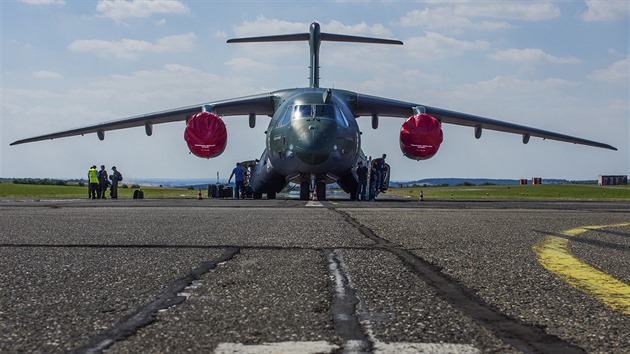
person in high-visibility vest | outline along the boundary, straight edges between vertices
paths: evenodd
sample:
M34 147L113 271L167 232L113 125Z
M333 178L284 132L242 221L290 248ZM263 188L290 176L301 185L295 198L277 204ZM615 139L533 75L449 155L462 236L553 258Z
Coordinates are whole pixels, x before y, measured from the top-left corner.
M90 186L91 194L89 197L92 199L96 199L96 193L99 187L99 183L97 173L97 169L96 165L93 165L88 171L89 182Z

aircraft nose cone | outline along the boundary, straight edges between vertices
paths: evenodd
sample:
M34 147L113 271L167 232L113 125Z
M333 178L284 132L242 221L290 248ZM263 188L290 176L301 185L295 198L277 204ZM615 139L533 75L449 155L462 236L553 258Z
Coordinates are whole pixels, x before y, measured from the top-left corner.
M323 163L327 160L334 149L333 133L328 125L312 123L305 126L299 135L299 148L294 151L299 160L306 164L313 165L319 165Z

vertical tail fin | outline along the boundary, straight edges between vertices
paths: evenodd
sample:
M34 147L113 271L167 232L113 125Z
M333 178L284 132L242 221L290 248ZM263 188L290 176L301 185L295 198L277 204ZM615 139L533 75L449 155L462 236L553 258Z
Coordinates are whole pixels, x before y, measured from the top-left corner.
M319 87L319 50L321 41L352 42L359 43L391 44L402 45L403 41L377 38L355 36L324 33L321 32L319 23L313 22L310 26L310 32L306 33L282 35L267 36L240 38L229 39L227 43L263 42L301 41L309 41L310 51L310 72L309 83L310 87L315 88Z

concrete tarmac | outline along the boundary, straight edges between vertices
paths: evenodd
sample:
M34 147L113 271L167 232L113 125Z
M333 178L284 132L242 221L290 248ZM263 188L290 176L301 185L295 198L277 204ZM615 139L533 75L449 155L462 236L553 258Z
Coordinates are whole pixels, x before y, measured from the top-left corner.
M513 353L630 353L630 201L604 202L530 201L424 201L391 199L374 202L324 201L320 205L293 200L60 200L1 199L0 210L0 352L7 353L141 353ZM543 250L552 249L553 242L564 242L569 256L599 271L594 286L584 286L543 265ZM607 290L606 277L618 280L617 293Z

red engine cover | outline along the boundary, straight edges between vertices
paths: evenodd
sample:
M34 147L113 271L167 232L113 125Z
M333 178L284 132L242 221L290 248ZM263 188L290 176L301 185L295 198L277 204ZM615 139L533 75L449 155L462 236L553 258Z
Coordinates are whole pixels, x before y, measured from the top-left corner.
M430 158L436 154L443 139L443 135L440 122L437 119L426 114L419 114L409 117L403 124L400 133L400 146L403 153L407 158L418 160L426 159Z
M225 149L227 141L227 130L223 121L216 114L208 112L201 112L192 116L187 122L184 137L191 152L198 157L207 158L215 157L221 154Z

